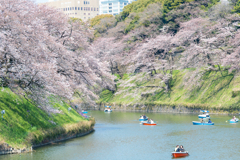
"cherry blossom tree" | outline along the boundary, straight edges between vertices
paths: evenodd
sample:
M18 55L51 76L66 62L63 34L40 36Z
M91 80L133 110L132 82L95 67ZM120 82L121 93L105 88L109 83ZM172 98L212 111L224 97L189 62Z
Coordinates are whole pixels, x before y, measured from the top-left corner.
M87 101L98 98L96 94L99 88L104 87L114 89L113 78L107 71L104 64L95 58L92 54L88 54L87 49L93 37L92 31L80 21L71 21L62 13L53 8L41 5L37 6L34 2L26 0L0 0L0 75L3 86L8 86L14 91L32 100L41 107L46 108L48 104L48 96L52 94L69 99L76 93L77 93ZM22 91L18 92L20 87Z

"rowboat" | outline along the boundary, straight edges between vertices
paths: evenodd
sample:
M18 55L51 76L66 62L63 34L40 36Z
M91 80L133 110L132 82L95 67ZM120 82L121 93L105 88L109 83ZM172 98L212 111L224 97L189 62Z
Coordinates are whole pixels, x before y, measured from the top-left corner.
M240 120L237 118L234 120L232 119L228 121L231 123L236 123Z
M192 121L193 125L214 125L214 122L210 123L205 123L207 122L202 123L197 121Z
M152 123L144 122L141 124L146 125L156 125L156 123Z
M200 115L198 115L198 118L210 118L210 115L208 113L210 112L207 110L200 110L200 112L204 113ZM204 114L205 113L207 114Z
M239 121L231 120L228 122L233 123L237 123Z
M189 151L184 151L186 152L172 152L172 156L175 158L181 157L185 157L189 155L188 152Z
M112 112L112 110L110 109L105 109L104 112Z
M139 118L139 121L147 121L148 119L148 117L144 118Z
M210 115L208 114L201 114L203 115L198 115L198 118L210 118Z
M112 112L111 107L112 106L104 106L106 107L104 111L105 112Z

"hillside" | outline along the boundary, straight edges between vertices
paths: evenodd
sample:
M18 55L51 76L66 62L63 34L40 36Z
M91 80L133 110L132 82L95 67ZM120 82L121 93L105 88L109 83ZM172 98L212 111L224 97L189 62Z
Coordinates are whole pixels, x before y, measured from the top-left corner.
M111 105L123 105L129 104L146 105L150 104L154 105L173 106L177 106L179 105L191 108L214 109L218 109L230 111L239 110L240 94L240 77L235 77L234 79L234 74L226 71L222 75L218 72L210 71L205 73L201 79L198 85L193 85L189 77L196 70L192 69L187 69L183 70L174 70L172 80L170 85L172 91L166 92L160 87L161 79L154 79L150 77L145 76L146 73L130 74L131 75L125 74L122 79L117 79L117 91L113 93L107 90L103 91L100 96L98 103L105 103Z
M53 107L48 108L52 110L47 112L39 108L32 102L27 100L23 97L17 95L7 88L1 88L0 93L1 100L0 101L0 111L5 110L5 114L1 117L0 124L0 130L1 128L0 137L0 146L4 143L8 143L11 147L16 148L25 148L30 147L34 144L40 144L43 140L50 139L56 137L60 135L65 135L69 133L80 133L88 130L95 124L91 121L83 117L73 109L68 112L69 105L67 104L61 99L54 97L48 98Z
M239 28L240 18L237 8L239 4L233 1L226 3L222 3L218 1L173 1L170 7L168 1L138 1L129 6L124 9L123 13L116 17L116 23L102 32L96 32L99 37L95 39L96 56L102 60L109 62L109 67L112 73L116 75L116 91L103 90L97 103L122 104L140 104L144 105L149 103L163 105L182 105L188 107L209 108L221 109L230 111L239 110L239 64L240 60L239 51L239 47L240 43L239 38L240 32ZM110 18L103 18L105 23L109 19L113 22L112 17ZM126 32L129 25L133 26ZM98 31L98 25L95 25L96 31ZM144 22L148 22L148 25L144 25Z

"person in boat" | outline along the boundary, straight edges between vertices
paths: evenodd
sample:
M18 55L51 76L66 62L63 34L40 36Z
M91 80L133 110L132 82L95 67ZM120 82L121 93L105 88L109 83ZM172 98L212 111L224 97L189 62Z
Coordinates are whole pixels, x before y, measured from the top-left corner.
M203 123L204 123L203 118L202 118L200 122Z
M232 121L236 121L235 115L231 120Z
M180 149L180 152L185 152L185 150L181 144L179 151Z
M144 113L143 118L146 119L146 115Z
M209 119L208 123L212 123L213 122Z
M178 144L174 150L176 152L180 152L179 146Z
M150 123L153 124L155 122L151 119L150 118Z
M150 123L150 119L148 118L147 122Z

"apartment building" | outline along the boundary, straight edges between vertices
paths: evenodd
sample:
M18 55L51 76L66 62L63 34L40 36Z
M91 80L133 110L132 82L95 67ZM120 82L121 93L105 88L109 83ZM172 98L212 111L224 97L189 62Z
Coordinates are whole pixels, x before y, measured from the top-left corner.
M77 18L79 18L85 21L94 17L99 14L99 0L60 0L54 1L50 0L49 2L43 3L42 4L57 8L57 9L70 17Z
M125 6L133 2L134 1L136 0L100 0L99 3L99 9L100 7L99 13L102 14L109 14L116 15L120 13L120 11L121 13L124 7Z

